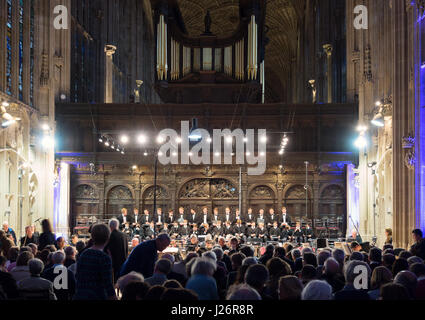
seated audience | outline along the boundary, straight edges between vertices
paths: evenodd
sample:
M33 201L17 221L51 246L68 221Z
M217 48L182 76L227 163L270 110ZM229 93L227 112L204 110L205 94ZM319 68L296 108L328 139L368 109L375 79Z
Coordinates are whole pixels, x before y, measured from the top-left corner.
M317 280L313 280L308 283L304 288L301 294L301 299L304 300L332 300L332 287L325 281Z

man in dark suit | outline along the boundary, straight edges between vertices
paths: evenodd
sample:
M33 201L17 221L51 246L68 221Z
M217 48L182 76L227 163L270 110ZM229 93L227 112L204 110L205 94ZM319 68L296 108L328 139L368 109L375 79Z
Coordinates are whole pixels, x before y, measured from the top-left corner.
M168 213L168 215L165 219L166 223L170 225L174 223L176 220L174 216L174 212L171 208Z
M270 228L273 226L274 222L278 222L279 220L279 218L277 214L275 213L273 208L270 208L269 210L269 214L266 219L267 223L267 227Z
M246 229L244 225L242 223L240 219L236 221L236 223L233 228L233 233L241 238L245 236L245 233Z
M211 223L214 225L216 225L218 221L222 220L221 219L221 216L220 216L218 208L214 208L213 213L213 215L211 219Z
M130 218L133 225L134 226L139 223L140 225L141 215L140 217L138 208L134 208L133 210L133 214Z
M280 216L280 220L281 226L286 225L290 226L292 222L288 214L287 215L287 210L285 206L283 207L282 208L281 214Z
M141 223L139 224L144 225L145 225L149 224L152 220L152 218L150 214L148 209L146 209L145 208L144 213L141 218Z
M416 229L412 231L412 236L415 243L411 246L410 252L414 255L419 257L425 260L425 241L423 238L423 233L420 229Z
M266 224L266 217L264 213L264 209L260 209L259 212L257 219L256 218L257 225L260 223Z
M278 222L274 220L273 225L269 230L269 236L270 240L280 240L281 238L281 230L278 225Z
M178 217L175 217L179 223L180 224L182 224L185 219L186 221L186 216L184 210L184 208L183 207L179 207L179 212L177 216Z
M251 223L255 221L255 216L254 216L252 208L248 208L246 215L243 218L243 222L247 227L251 225Z
M225 223L228 221L232 224L233 224L234 220L233 214L231 212L230 207L226 207L225 210L225 212L222 217L222 222Z
M211 219L208 212L208 208L207 207L203 207L202 211L202 215L199 218L198 224L209 224L211 221Z
M188 220L189 224L193 225L194 224L198 224L200 221L200 216L194 209L190 209L190 213L187 220Z
M158 258L158 251L161 252L167 248L170 243L170 237L166 234L160 234L156 239L143 242L133 249L131 253L123 265L120 274L122 276L134 271L141 273L145 278L149 278L153 275L154 267L155 263Z
M127 222L130 222L130 220L127 213L127 209L126 208L122 208L121 210L121 214L117 217L117 219L119 222L119 229L122 230L124 229Z
M118 278L121 268L127 257L128 251L128 240L126 235L122 232L118 230L118 221L115 219L110 219L109 225L111 232L109 240L104 250L111 255L112 260L112 264L114 275L114 282L116 282Z

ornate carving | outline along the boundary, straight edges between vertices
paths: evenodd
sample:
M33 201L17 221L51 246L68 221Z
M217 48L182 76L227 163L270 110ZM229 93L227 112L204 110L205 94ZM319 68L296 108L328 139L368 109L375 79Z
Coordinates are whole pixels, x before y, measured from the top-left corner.
M287 193L286 196L287 199L305 199L306 193L305 187L301 185L297 185L290 188Z
M111 200L130 200L132 199L132 195L130 190L127 187L123 186L117 186L113 188L112 188L109 193L109 197L107 197Z
M371 49L369 45L365 48L364 57L364 80L368 82L371 82L373 78L372 71L371 53Z
M81 199L98 199L98 196L94 188L88 185L79 185L75 190L74 194L74 198Z
M41 62L40 81L40 86L48 86L49 77L49 73L48 56L44 51L41 57Z
M219 199L228 198L235 198L239 195L237 195L237 190L233 184L231 184L228 180L222 179L214 179L210 181L211 183L211 193L213 198L221 198Z
M329 199L333 200L340 199L344 199L344 191L339 186L335 185L332 185L325 188L322 193L321 196L322 199Z
M209 180L205 179L194 179L185 184L185 185L180 192L180 198L209 198L210 196Z
M406 150L404 161L405 164L408 169L412 170L415 168L416 162L415 144L416 140L414 135L411 133L408 135L403 137L402 140L402 148Z
M425 0L417 0L416 2L419 12L419 13L421 16L424 15L425 11Z
M274 197L274 193L269 187L265 186L258 186L251 191L251 198L269 199L273 199Z
M416 161L416 156L415 152L412 149L407 152L406 153L404 159L405 165L406 165L408 169L413 170L415 169Z
M168 199L169 197L168 193L165 188L158 186L157 185L156 192L156 198L159 199ZM153 200L154 198L154 186L150 186L145 192L144 200Z
M409 135L403 137L402 140L402 148L405 149L409 149L414 148L415 144L415 138L411 132Z
M328 58L331 57L333 50L333 48L331 44L327 44L323 45L323 48Z

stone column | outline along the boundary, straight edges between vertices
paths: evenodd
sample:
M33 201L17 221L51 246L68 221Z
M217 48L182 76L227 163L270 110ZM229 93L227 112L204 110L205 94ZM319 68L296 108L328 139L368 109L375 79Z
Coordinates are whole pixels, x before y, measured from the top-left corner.
M104 102L107 103L113 103L113 55L115 54L116 48L115 46L111 45L106 45L104 49L105 55L105 77L104 98Z
M333 48L331 44L326 44L322 46L327 56L327 101L328 103L332 103L333 82L332 75L332 54Z

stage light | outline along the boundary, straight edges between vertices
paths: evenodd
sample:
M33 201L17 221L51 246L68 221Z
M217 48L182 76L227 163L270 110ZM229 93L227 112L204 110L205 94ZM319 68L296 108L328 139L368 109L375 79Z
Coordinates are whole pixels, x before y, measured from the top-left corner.
M130 138L126 135L122 135L120 139L121 143L126 144L128 143L129 139Z
M140 135L139 135L137 139L139 144L145 144L147 140L146 136L142 134Z
M364 132L368 130L368 127L364 125L360 125L357 127L357 131L362 132Z
M133 165L132 168L133 170L137 170L137 165Z
M361 149L366 147L367 145L367 141L365 137L363 136L365 135L360 135L356 140L354 143L357 148Z
M233 142L233 137L231 136L227 136L226 139L226 143L230 144L231 143Z
M112 143L111 147L114 151L115 147Z
M105 142L105 146L109 147L110 145L109 141L107 139Z
M252 154L250 152L246 152L246 156L250 156Z
M4 101L2 104L3 107L9 107L10 104L8 102Z
M50 149L54 147L54 139L49 136L44 136L42 140L42 146L46 149Z
M189 157L192 157L193 155L192 151L191 153L190 151L188 154Z
M283 169L283 165L279 165L279 169Z
M220 156L220 152L215 152L214 156L215 154L215 157L219 157Z
M116 149L117 152L120 152L120 148L119 145Z
M211 143L212 142L212 138L210 137L208 137L207 140L208 143Z
M175 157L179 154L177 152L173 152L172 155L174 157Z
M379 107L380 106L382 105L382 102L380 101L378 101L374 104Z
M47 123L43 123L45 124L41 124L43 125L41 126L43 131L47 131L51 129L50 128L48 124Z
M103 137L99 137L99 142L102 143L104 142Z
M158 154L156 155L161 156L164 154L161 152L162 151L158 152Z
M125 153L123 149L121 152L121 154L123 154L124 156Z
M180 144L182 141L181 137L177 137L176 139L176 143Z
M149 155L148 154L145 150L144 155L145 157Z
M283 155L284 153L284 149L282 149L279 151L279 155Z
M266 143L267 141L267 136L264 135L262 136L260 141L263 143Z
M248 138L246 137L244 137L243 140L244 142L248 142Z
M265 152L260 152L260 156L263 157L265 156Z

